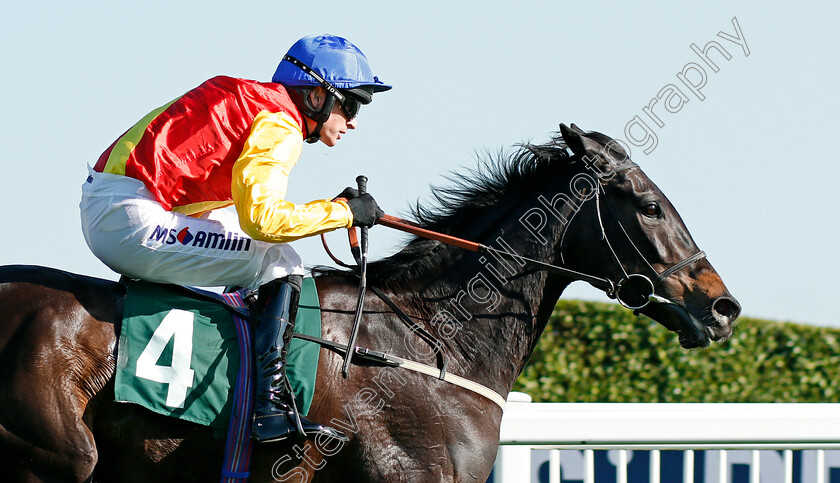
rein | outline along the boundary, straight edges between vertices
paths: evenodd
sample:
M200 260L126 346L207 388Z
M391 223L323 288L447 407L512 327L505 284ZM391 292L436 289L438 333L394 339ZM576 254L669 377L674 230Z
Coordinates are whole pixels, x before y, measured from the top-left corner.
M577 280L585 281L605 291L613 290L615 286L612 282L604 278L586 274L566 268L522 256L475 242L429 230L410 222L390 215L385 215L376 222L378 224L426 238L465 249L469 251L490 255L496 258L506 258L517 262L522 265L543 270Z
M634 244L613 212L613 217L621 228L623 233L639 255L657 276L654 281L642 274L629 274L625 271L621 262L607 236L600 214L600 196L597 191L595 197L597 205L598 218L603 238L623 273L623 278L616 283L611 280L525 257L475 242L433 231L423 228L414 223L386 214L376 222L378 224L419 236L462 248L471 251L490 255L496 258L504 258L518 262L521 266L528 266L579 281L584 281L604 291L610 298L614 298L623 306L632 310L639 310L650 303L673 304L676 303L655 293L655 288L664 280L680 270L704 258L706 253L700 251L659 273L655 270ZM639 302L631 302L630 298L639 298ZM642 293L632 293L637 290ZM599 191L604 189L600 186Z

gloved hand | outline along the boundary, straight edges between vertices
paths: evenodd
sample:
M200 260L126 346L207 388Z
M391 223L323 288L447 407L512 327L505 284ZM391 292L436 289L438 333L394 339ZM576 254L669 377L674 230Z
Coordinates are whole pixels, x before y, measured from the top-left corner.
M334 200L338 198L342 198L348 201L359 197L359 193L357 189L351 187L347 187L339 194L332 200Z
M385 213L378 205L372 196L367 193L359 195L357 192L357 197L348 200L347 203L351 210L353 217L353 226L369 227L374 225L378 219L382 217ZM353 190L349 188L344 191Z

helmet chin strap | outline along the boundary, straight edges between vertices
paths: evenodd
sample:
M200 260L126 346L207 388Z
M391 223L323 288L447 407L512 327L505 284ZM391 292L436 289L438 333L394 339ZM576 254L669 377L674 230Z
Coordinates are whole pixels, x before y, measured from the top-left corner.
M311 120L316 121L316 126L309 134L305 141L310 144L318 142L320 138L320 132L323 125L329 118L336 100L336 97L328 93L321 109L317 114L317 118ZM307 98L306 103L310 102Z

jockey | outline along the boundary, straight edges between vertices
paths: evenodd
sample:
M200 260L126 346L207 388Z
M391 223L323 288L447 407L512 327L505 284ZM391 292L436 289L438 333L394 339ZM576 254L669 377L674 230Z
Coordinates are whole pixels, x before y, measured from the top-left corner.
M83 234L91 250L105 265L128 277L179 285L238 286L259 290L255 306L254 343L257 373L257 396L252 432L259 442L279 441L303 430L304 437L319 434L346 439L339 431L301 418L293 409L293 396L285 374L285 353L293 333L303 267L300 257L286 242L342 228L373 225L383 213L370 195L348 188L333 200L324 199L296 205L285 199L289 174L300 156L303 141L334 146L342 136L357 126L356 116L361 105L371 103L373 94L391 89L373 75L365 54L344 38L329 35L303 37L288 50L269 83L219 76L211 79L144 117L111 145L89 172L80 202ZM220 210L232 205L236 211Z

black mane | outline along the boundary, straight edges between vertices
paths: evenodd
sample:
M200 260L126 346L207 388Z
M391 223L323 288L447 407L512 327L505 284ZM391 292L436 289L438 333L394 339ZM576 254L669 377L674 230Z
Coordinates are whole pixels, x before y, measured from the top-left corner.
M558 133L549 143L541 145L521 144L512 152L502 151L495 155L487 154L478 158L477 167L465 173L453 172L446 178L452 185L445 187L432 187L433 202L424 205L418 201L412 209L410 218L422 227L430 230L481 242L483 231L491 227L492 220L505 214L505 207L514 204L516 199L528 193L533 186L548 179L557 179L568 165L571 157L562 138ZM432 240L414 237L398 253L369 264L367 276L371 282L386 286L400 286L439 273L441 268L449 265L463 250ZM316 267L312 270L314 275L355 276L352 272L326 267ZM478 219L487 219L484 223L476 224ZM497 215L489 212L495 208Z

